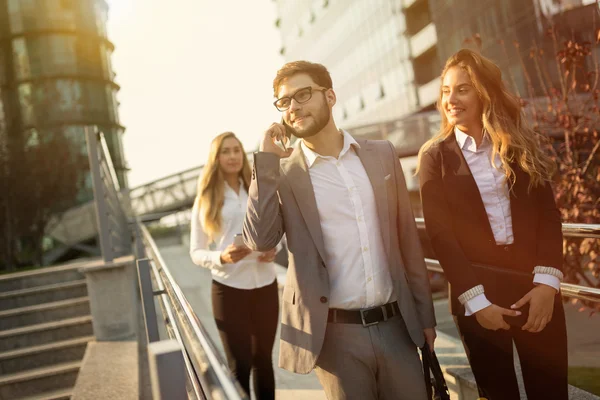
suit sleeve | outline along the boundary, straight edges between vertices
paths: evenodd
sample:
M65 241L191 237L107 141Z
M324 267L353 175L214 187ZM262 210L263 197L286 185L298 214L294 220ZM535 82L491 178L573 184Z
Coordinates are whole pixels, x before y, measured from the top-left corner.
M282 238L284 231L283 219L281 213L278 192L280 178L280 159L277 155L265 152L256 152L254 156L254 161L252 179L249 189L248 205L243 227L243 235L245 244L254 251L267 251L276 247Z
M419 169L420 190L426 229L429 238L433 249L445 273L446 277L453 287L453 292L459 295L477 287L481 284L477 279L467 258L454 234L451 216L451 211L448 205L442 180L441 165L439 154L435 158L430 152L422 153Z
M404 176L400 162L392 143L388 142L393 156L395 181L398 196L397 207L397 221L396 225L398 230L399 244L408 277L408 283L415 301L416 306L419 319L421 321L423 328L433 328L436 324L428 273L418 233Z
M563 243L561 215L559 210L556 205L553 191L550 183L546 182L543 186L538 186L535 190L537 194L536 202L537 200L538 221L536 251L536 266L542 266L554 268L562 272L563 252Z

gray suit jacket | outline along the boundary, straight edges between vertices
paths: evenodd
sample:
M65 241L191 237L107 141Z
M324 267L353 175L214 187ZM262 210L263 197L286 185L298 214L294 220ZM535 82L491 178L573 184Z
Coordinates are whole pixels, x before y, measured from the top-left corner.
M313 189L303 152L297 145L289 158L280 160L277 155L263 152L255 153L252 180L249 191L248 207L243 232L246 244L254 250L264 251L275 247L285 232L287 240L289 263L286 282L283 293L279 366L293 372L307 374L314 368L323 343L328 313L329 283L322 232ZM370 179L375 195L384 245L388 257L390 270L401 313L413 342L419 347L424 344L423 328L436 326L427 271L403 173L395 150L389 141L356 140L362 148L356 150Z

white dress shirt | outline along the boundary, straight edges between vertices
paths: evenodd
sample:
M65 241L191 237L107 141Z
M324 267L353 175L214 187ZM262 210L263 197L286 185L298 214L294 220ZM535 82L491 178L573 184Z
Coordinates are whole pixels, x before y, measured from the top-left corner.
M272 283L276 277L274 262L259 262L257 259L261 252L254 252L236 263L228 264L222 264L220 260L221 253L228 245L232 244L236 234L241 234L248 201L248 194L242 183L238 194L225 182L224 201L222 212L222 222L221 233L214 238L214 243L209 243L209 239L203 228L199 217L200 213L195 203L192 210L191 221L190 255L194 264L211 269L213 279L228 286L240 289L253 289L263 287ZM209 246L215 249L209 250Z
M330 288L329 308L358 309L381 305L395 300L393 285L382 238L375 198L371 183L362 163L355 150L359 145L349 133L342 131L344 143L338 158L320 155L309 149L302 140L300 145L305 157L314 191L325 246L327 271L329 276Z
M455 127L455 137L479 190L495 240L497 245L508 245L514 242L509 192L500 158L496 156L494 162L495 167L491 164L492 147L489 137L485 133L479 148L473 138ZM491 304L484 294L480 294L465 302L465 316L471 315ZM542 283L553 287L558 291L560 287L560 280L553 275L537 273L534 276L534 284Z

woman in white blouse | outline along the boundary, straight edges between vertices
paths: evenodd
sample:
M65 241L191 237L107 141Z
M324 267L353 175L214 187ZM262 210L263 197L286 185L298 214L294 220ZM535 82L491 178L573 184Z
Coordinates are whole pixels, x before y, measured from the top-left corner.
M519 99L508 91L504 85L499 67L483 56L465 48L449 58L442 73L438 106L442 120L440 132L423 146L419 154L419 170L422 200L426 229L434 251L451 285L450 298L452 311L482 396L490 400L519 400L520 396L513 361L513 342L518 352L528 400L567 400L567 343L564 311L559 292L562 278L562 242L561 219L550 184L555 165L541 149L536 134L525 121Z
M212 301L213 313L225 351L230 368L246 392L250 393L250 373L252 369L254 391L256 399L274 399L275 387L272 360L272 351L278 319L278 292L274 265L275 249L264 253L253 252L241 243L234 244L234 236L242 233L242 227L247 205L248 189L250 182L250 167L241 143L233 133L226 132L213 139L209 157L199 180L197 196L192 210L191 227L190 256L195 264L210 269L212 273Z

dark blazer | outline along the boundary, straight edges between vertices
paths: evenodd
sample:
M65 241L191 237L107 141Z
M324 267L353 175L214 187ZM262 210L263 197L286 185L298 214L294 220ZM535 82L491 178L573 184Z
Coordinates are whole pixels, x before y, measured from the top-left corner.
M487 264L509 269L515 269L531 274L536 266L547 266L562 270L562 236L561 217L556 205L551 187L548 183L532 188L528 193L529 177L517 164L511 165L517 176L510 194L513 233L514 237L513 250L516 263L502 266L501 247L496 245L491 227L476 183L453 133L444 140L435 144L421 156L419 178L426 229L434 251L451 286L452 314L463 314L456 298L462 293L480 284L484 285L487 297L488 288L494 285L497 277L487 275L479 269L473 267L471 263Z

